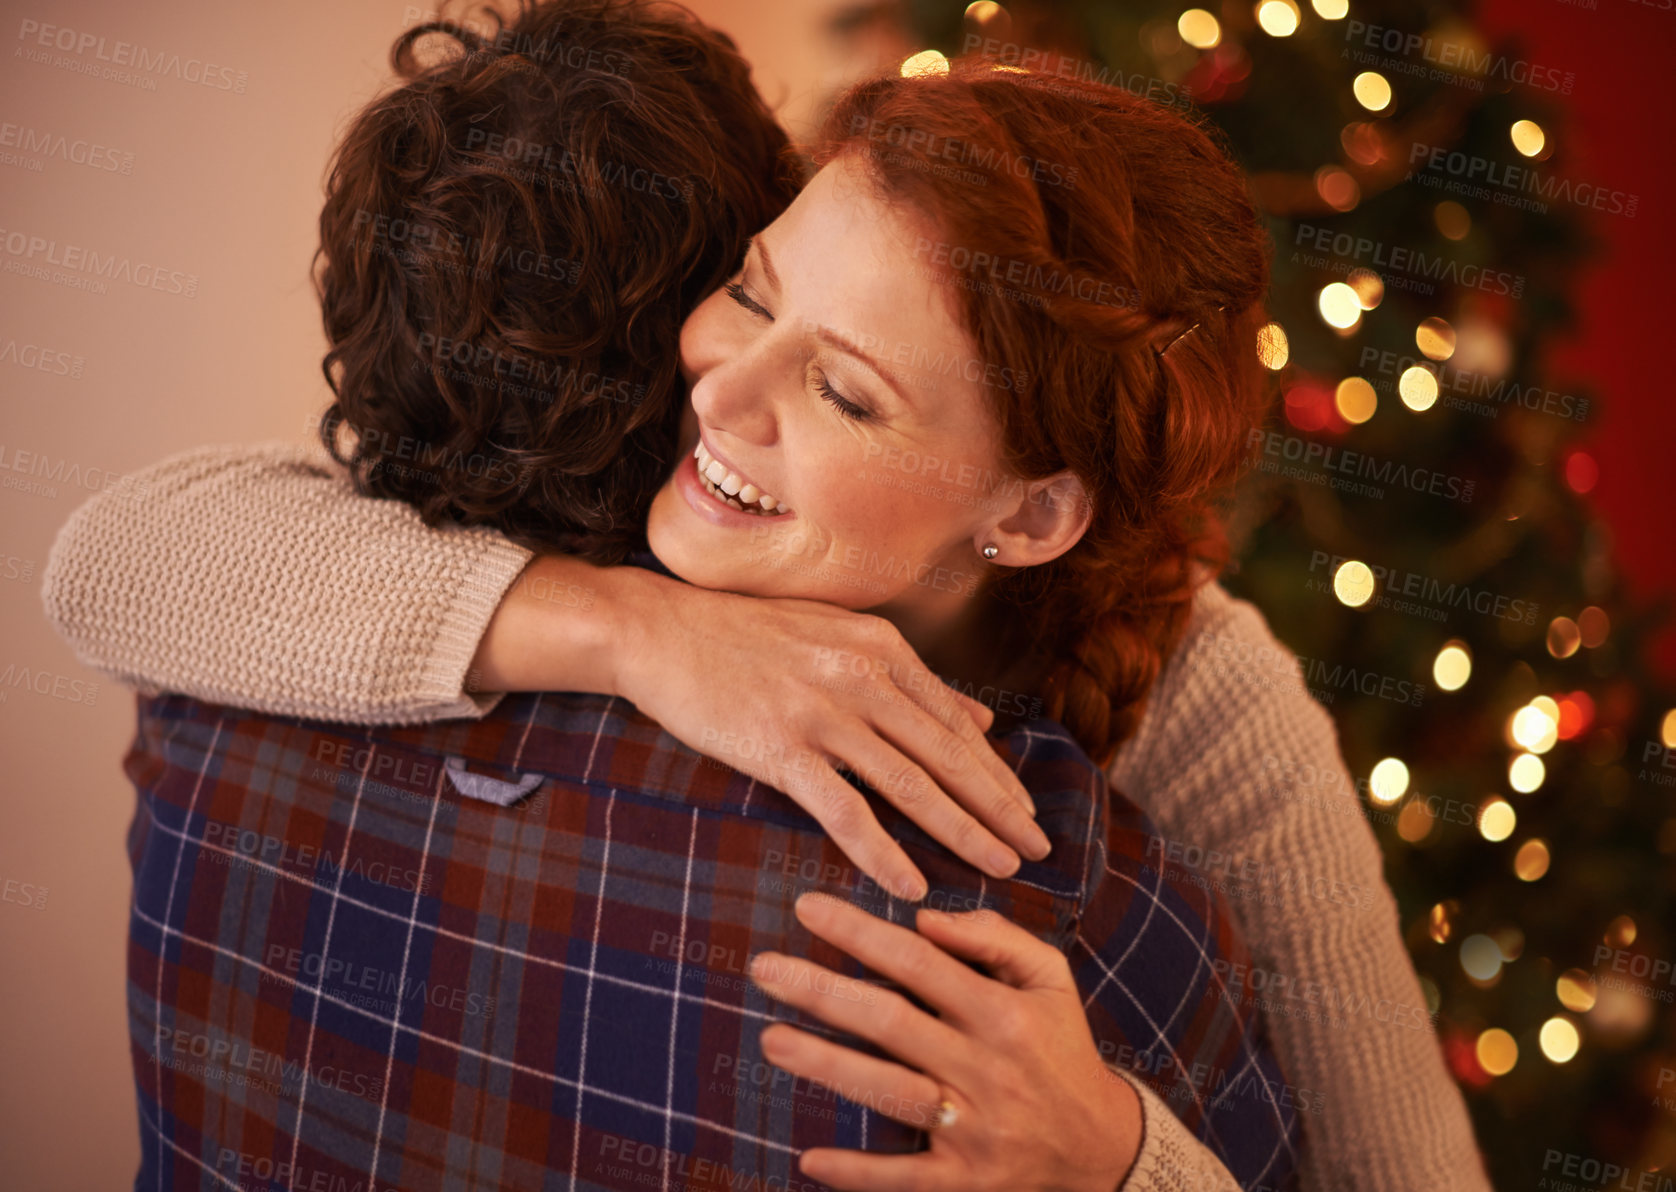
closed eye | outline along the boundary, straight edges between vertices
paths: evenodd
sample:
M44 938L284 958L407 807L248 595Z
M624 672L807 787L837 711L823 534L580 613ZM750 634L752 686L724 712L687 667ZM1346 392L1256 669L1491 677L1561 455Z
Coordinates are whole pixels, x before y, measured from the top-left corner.
M747 311L761 318L772 321L775 316L748 294L740 282L730 282L725 285L724 289L730 298Z

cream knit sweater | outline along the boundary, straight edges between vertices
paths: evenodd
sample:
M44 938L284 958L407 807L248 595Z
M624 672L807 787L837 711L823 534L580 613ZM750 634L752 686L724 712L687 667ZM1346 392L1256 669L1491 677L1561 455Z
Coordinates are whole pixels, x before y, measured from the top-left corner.
M1447 1073L1415 973L1401 943L1395 902L1383 879L1381 854L1341 760L1333 722L1303 687L1295 657L1274 639L1257 609L1212 584L1201 590L1185 641L1163 670L1137 734L1120 749L1110 770L1112 781L1152 815L1174 856L1223 889L1260 971L1243 983L1263 991L1270 1034L1305 1127L1301 1187L1308 1192L1488 1192L1462 1096ZM531 554L484 529L426 528L403 503L358 499L344 474L320 449L280 445L189 450L141 472L136 485L94 497L73 514L54 544L42 579L46 614L84 663L121 682L279 714L364 723L403 723L483 715L499 697L465 694L466 669L502 595ZM1144 1085L1131 1081L1142 1094L1146 1141L1122 1192L1222 1192L1235 1186L1224 1168Z

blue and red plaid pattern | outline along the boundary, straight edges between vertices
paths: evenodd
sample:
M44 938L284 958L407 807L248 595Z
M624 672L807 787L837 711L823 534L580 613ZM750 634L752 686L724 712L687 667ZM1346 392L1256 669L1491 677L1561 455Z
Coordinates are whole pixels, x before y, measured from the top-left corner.
M779 1016L834 1034L763 996L745 977L750 956L767 948L797 953L857 980L866 970L801 927L792 910L801 892L822 888L893 921L911 923L912 907L883 893L784 795L686 749L629 705L603 696L509 696L485 719L376 730L260 715L167 695L144 700L125 767L140 796L128 843L135 879L128 953L128 1005L144 1155L135 1188L370 1192L374 1189L818 1189L795 1168L799 1151L822 1144L901 1153L925 1146L925 1135L765 1064L758 1047L759 1028ZM934 907L993 907L1068 953L1103 1054L1139 1071L1249 1189L1290 1184L1300 1127L1258 1019L1217 975L1248 960L1217 897L1148 855L1155 831L1056 724L1035 721L1001 744L1034 799L1054 852L1003 882L977 874L876 798L880 818L929 879Z

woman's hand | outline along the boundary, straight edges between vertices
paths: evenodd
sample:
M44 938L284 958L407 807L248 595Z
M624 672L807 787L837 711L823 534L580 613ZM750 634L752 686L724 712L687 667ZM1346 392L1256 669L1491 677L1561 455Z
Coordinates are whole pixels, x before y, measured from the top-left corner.
M1082 1001L1064 955L991 910L952 915L920 908L916 933L818 892L798 899L797 916L809 929L910 991L938 1013L927 1014L898 993L855 983L802 959L766 951L752 960L751 977L767 994L877 1045L904 1062L873 1058L782 1022L763 1029L762 1052L771 1063L896 1120L931 1131L930 1151L899 1156L820 1147L802 1153L802 1172L837 1189L879 1192L965 1192L1034 1190L1112 1192L1122 1184L1140 1149L1142 1107L1134 1089L1103 1065L1086 1021ZM961 961L976 961L994 975L992 980Z
M923 876L880 824L864 797L837 773L836 764L849 769L948 849L993 876L1006 877L1019 867L1018 852L1037 860L1050 850L1022 785L982 735L994 717L985 707L953 691L927 669L889 621L812 601L752 598L702 589L631 567L598 568L566 558L537 558L504 597L473 662L477 683L485 690L580 690L622 695L688 746L786 793L816 819L856 866L892 893L917 901L927 889Z

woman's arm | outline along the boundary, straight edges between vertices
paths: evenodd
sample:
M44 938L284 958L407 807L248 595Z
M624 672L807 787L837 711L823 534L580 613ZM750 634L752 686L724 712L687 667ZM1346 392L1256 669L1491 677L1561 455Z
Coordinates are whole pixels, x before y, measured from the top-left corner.
M85 664L144 691L169 690L270 713L374 725L483 715L499 698L466 691L464 679L484 628L532 554L489 530L426 527L405 503L358 498L346 474L320 448L270 444L254 447L205 447L175 455L138 473L134 486L94 496L72 515L53 544L43 576L42 597L48 618Z
M202 448L173 457L141 473L133 489L96 496L73 515L55 542L42 582L46 613L84 662L124 682L279 714L364 723L396 723L480 715L495 703L483 690L577 690L623 695L691 747L785 792L814 816L863 871L904 896L920 897L925 882L834 762L851 770L957 854L997 877L1016 870L1019 850L1038 858L1048 849L1021 785L981 736L991 715L932 676L887 621L805 601L759 600L699 589L639 568L597 568L577 560L532 555L487 529L427 528L410 506L357 496L343 469L317 448L271 445L257 448Z
M1181 857L1204 857L1205 877L1221 886L1259 972L1241 984L1262 989L1269 1032L1306 1130L1301 1166L1303 1192L1325 1192L1350 1187L1376 1192L1486 1192L1490 1189L1461 1093L1447 1071L1418 980L1400 935L1397 908L1383 877L1382 857L1342 758L1331 717L1306 691L1293 654L1273 637L1258 610L1212 584L1201 593L1190 630L1155 687L1141 726L1112 762L1111 781L1147 810L1174 844L1199 846Z

